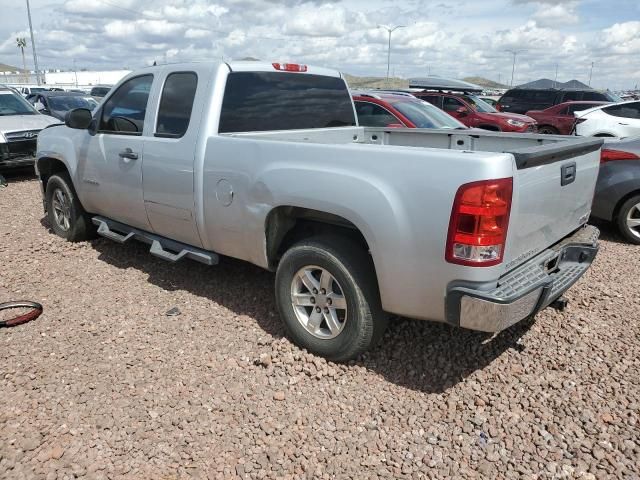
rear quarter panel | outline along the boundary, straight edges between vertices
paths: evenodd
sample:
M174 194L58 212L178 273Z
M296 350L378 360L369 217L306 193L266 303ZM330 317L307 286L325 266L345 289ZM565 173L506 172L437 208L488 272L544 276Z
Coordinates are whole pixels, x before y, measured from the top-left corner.
M504 270L503 266L475 269L446 263L443 256L454 195L461 184L484 179L513 176L513 159L511 155L425 149L406 147L351 144L342 145L260 140L239 137L215 136L208 139L204 167L204 201L205 237L209 248L225 255L247 260L267 268L264 228L268 213L277 206L297 206L331 213L349 220L361 231L368 243L374 262L384 308L389 312L419 318L443 320L446 286L453 279L480 281L497 278ZM235 193L232 203L226 207L220 199L231 189Z

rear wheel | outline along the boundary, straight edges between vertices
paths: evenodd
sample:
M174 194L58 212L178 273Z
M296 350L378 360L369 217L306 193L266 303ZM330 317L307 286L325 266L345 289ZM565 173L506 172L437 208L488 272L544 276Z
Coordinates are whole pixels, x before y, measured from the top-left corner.
M640 195L636 195L625 201L621 206L615 219L616 226L624 238L628 241L635 244L640 244Z
M54 232L61 237L73 242L86 240L95 237L95 228L92 224L90 216L85 212L76 195L71 180L67 174L62 172L51 176L48 180L45 193L45 198L48 220Z
M377 343L383 334L387 324L387 318L381 307L375 273L370 257L364 249L347 239L329 236L304 240L291 247L284 255L279 264L276 276L276 300L281 317L292 340L299 346L333 361L346 361L354 358Z
M543 134L548 134L555 135L559 134L559 132L555 127L547 125L545 125L538 128L538 133Z

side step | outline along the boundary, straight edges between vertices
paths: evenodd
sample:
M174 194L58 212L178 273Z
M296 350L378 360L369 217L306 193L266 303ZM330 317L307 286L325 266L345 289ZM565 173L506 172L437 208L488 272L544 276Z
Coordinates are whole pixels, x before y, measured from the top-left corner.
M150 249L150 253L155 256L173 263L183 258L188 258L210 266L219 264L219 258L218 254L172 240L141 230L114 221L103 217L96 216L92 218L92 222L98 226L97 234L121 244L133 239L146 243L151 245Z

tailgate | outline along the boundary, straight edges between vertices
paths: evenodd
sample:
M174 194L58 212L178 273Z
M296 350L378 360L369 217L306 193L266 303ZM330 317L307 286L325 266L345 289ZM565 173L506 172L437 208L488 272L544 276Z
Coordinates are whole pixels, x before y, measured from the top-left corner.
M565 141L509 152L514 155L517 170L514 174L513 200L504 259L505 267L509 270L548 247L556 243L585 223L589 216L599 169L602 139L579 139L568 137Z

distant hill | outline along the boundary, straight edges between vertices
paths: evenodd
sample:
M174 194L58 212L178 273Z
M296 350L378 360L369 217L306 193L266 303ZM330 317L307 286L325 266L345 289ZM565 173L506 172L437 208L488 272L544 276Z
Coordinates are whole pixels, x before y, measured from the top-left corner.
M14 72L23 71L20 68L5 64L1 63L0 64L0 72Z
M483 77L473 76L461 79L464 81L478 85L485 88L492 89L508 89L508 86L497 82L492 80L487 79Z
M407 79L397 78L391 78L387 81L385 77L361 77L345 74L345 77L348 83L351 88L360 88L364 89L369 88L392 88L405 89L409 87L409 82ZM481 77L474 76L462 79L463 81L479 85L485 88L494 89L507 89L508 87L497 82Z
M553 88L569 88L586 89L590 89L591 87L577 80L571 80L567 82L556 82L550 79L540 79L535 81L520 85L517 86L517 88L546 89Z
M373 88L392 88L407 89L409 84L407 79L396 78L390 78L387 82L387 79L383 77L361 77L345 74L345 78L350 88L360 88L364 89Z

